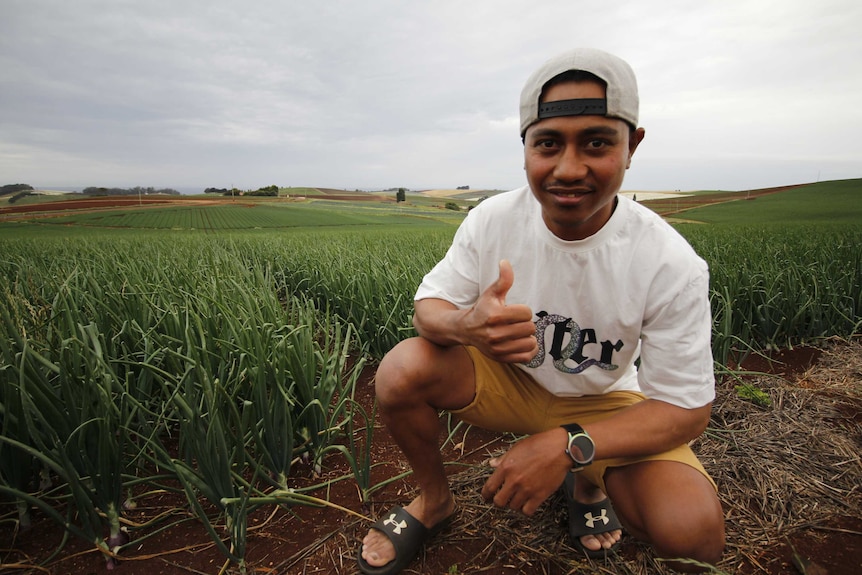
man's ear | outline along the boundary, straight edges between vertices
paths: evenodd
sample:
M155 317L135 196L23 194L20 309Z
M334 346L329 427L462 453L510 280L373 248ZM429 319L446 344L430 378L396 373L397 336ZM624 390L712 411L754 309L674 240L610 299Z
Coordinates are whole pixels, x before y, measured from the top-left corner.
M631 159L639 145L643 140L645 136L645 128L636 128L638 129L631 130L629 134L629 149L628 158L626 166L626 170L630 167L631 163Z

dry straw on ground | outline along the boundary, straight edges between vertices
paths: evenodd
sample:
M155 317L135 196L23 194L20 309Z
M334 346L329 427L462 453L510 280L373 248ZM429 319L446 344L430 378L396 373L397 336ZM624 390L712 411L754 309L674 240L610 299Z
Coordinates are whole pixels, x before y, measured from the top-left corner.
M767 551L803 528L831 530L837 517L862 518L862 462L859 454L862 443L859 415L862 410L862 342L835 342L826 345L816 366L792 380L766 375L746 376L744 381L765 391L772 403L764 407L739 397L735 388L741 381L727 378L719 384L710 429L692 445L720 487L720 497L726 512L727 548L723 561L717 566L720 572L736 573L743 564L756 571ZM532 519L490 506L478 495L489 472L488 466L475 466L451 476L459 507L457 522L410 566L409 573L446 573L433 559L434 551L442 546L468 549L467 558L449 572L462 574L495 573L533 573L540 574L609 573L638 575L671 573L670 569L654 557L648 547L626 537L619 557L596 562L578 558L564 536L565 507L558 496L547 502ZM327 563L342 572L353 572L356 543L368 527L363 522L343 526L338 535L305 551L304 557L316 556L315 564Z

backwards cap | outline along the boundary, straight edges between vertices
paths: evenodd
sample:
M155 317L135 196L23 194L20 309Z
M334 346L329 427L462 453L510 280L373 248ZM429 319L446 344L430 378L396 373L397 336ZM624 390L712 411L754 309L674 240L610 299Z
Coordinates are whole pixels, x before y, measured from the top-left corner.
M568 115L600 115L622 119L635 128L638 124L638 110L639 102L636 78L630 66L623 60L611 54L599 50L582 48L567 52L550 59L530 76L521 92L520 105L520 126L522 138L530 125L544 118ZM578 70L588 72L598 77L606 83L606 99L568 100L539 105L539 101L544 87L551 79L565 72Z

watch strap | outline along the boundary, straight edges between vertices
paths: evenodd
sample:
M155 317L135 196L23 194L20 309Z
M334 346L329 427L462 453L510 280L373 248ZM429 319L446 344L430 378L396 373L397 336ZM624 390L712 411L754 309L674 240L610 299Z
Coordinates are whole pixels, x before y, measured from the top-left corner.
M583 427L576 423L570 423L568 424L564 424L560 427L563 427L569 434L575 435L581 433L585 433Z

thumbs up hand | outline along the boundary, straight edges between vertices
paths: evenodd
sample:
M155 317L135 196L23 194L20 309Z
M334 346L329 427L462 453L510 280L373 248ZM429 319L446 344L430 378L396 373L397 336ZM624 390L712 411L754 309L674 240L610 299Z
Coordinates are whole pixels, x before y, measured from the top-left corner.
M514 282L514 272L510 263L506 260L502 260L499 265L499 278L485 290L464 318L463 326L468 343L477 348L490 358L507 363L529 362L538 350L532 311L527 305L521 304L506 305L506 297Z

